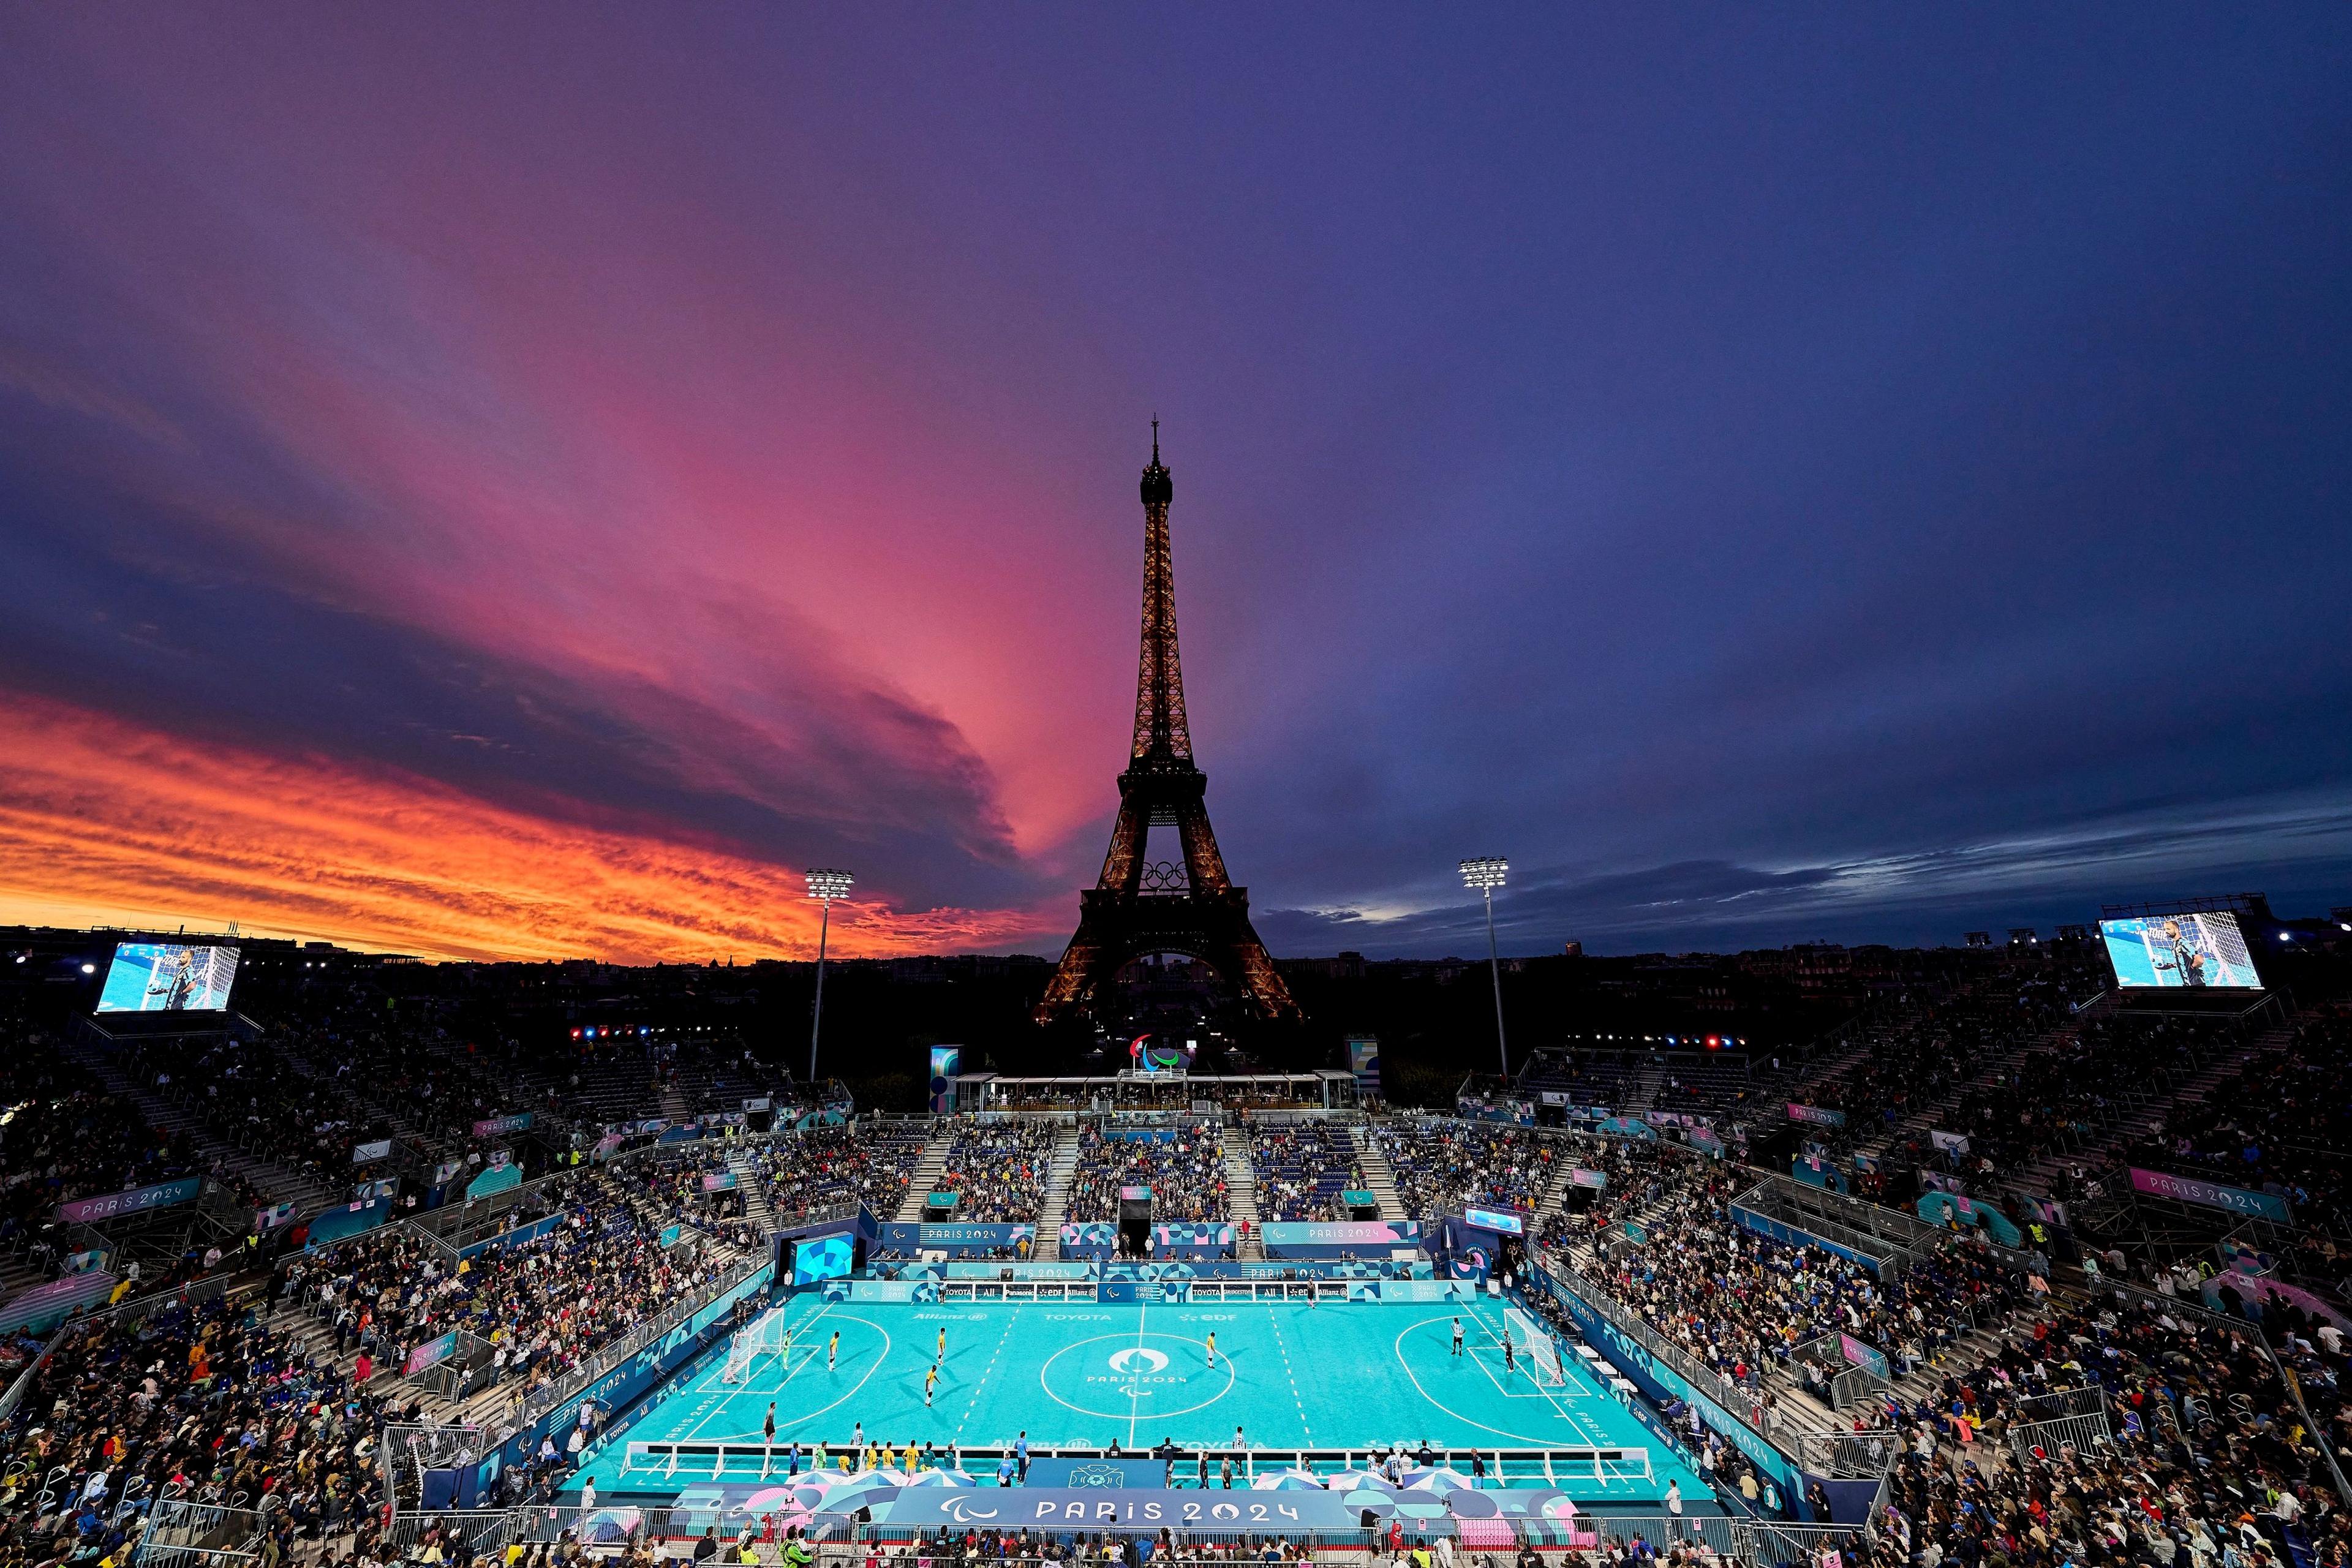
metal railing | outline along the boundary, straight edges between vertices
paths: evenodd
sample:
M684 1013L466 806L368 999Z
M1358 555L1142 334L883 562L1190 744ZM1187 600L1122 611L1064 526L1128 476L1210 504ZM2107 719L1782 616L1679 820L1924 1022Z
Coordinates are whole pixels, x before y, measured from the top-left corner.
M157 1500L152 1510L133 1560L139 1568L231 1568L257 1560L270 1526L271 1499L265 1498L261 1509L247 1509L173 1498Z
M533 1539L529 1533L530 1509L456 1510L395 1515L388 1522L384 1539L404 1554L422 1544L427 1535L436 1531L446 1548L462 1543L478 1556L494 1552L518 1541Z
M885 1467L899 1462L895 1458L841 1444L793 1445L710 1440L628 1441L622 1450L618 1486L635 1476L683 1481L765 1480L832 1468L844 1460L862 1468L871 1459ZM1031 1458L1161 1460L1172 1487L1189 1491L1195 1478L1222 1477L1226 1463L1243 1489L1252 1488L1260 1470L1329 1474L1378 1468L1385 1454L1380 1448L1186 1447L1172 1453L1118 1452L1093 1446L1040 1446L1031 1449ZM1435 1466L1505 1484L1563 1486L1578 1482L1654 1480L1650 1446L1625 1447L1491 1447L1432 1449L1429 1456ZM939 1465L990 1489L1001 1461L1017 1457L1013 1449L1002 1447L951 1447ZM917 1468L935 1468L918 1457Z
M1785 1564L1807 1568L1821 1562L1823 1552L1840 1552L1842 1560L1850 1560L1861 1544L1866 1531L1859 1526L1806 1524L1757 1520L1738 1521L1733 1531L1738 1540L1733 1554L1755 1568L1785 1568Z
M2105 1394L2101 1388L2087 1385L2022 1396L2017 1403L2022 1422L2032 1423L2104 1412L2106 1406Z
M1895 1434L1885 1431L1856 1433L1810 1432L1800 1435L1795 1454L1802 1470L1833 1479L1882 1479L1892 1466L1899 1444Z
M2081 1454L2113 1443L2112 1430L2104 1410L2092 1415L2064 1416L2038 1422L2013 1424L2005 1436L2015 1459L2021 1464L2032 1458L2056 1459L2063 1447L2070 1447Z

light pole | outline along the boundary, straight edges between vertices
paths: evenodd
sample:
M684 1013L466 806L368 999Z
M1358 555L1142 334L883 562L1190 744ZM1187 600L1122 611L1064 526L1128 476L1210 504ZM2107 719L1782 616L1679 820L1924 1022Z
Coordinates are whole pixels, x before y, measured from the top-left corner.
M805 873L807 896L821 902L820 948L818 955L814 1006L813 1012L809 1083L813 1091L817 1083L817 1058L830 904L836 898L845 898L853 884L852 873L841 869L812 868Z
M1493 912L1493 891L1505 884L1508 861L1500 856L1462 860L1459 867L1465 887L1482 890L1485 897L1490 951L1490 973L1493 982L1496 1018L1498 1054L1505 1079L1508 1079L1507 1058Z

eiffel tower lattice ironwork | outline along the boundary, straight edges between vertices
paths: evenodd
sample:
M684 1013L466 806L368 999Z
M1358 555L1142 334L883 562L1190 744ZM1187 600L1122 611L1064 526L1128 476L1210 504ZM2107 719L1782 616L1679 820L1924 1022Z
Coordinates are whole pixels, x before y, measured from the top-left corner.
M1113 976L1138 956L1167 951L1203 961L1236 988L1251 1011L1264 1019L1296 1017L1300 1011L1249 921L1246 889L1231 883L1204 807L1205 776L1193 762L1181 676L1168 519L1172 492L1170 472L1160 461L1157 419L1153 421L1152 460L1140 478L1146 539L1139 686L1129 764L1118 777L1120 804L1097 885L1083 892L1079 923L1036 1012L1039 1023L1097 1008ZM1149 830L1154 824L1176 828L1181 862L1145 862Z

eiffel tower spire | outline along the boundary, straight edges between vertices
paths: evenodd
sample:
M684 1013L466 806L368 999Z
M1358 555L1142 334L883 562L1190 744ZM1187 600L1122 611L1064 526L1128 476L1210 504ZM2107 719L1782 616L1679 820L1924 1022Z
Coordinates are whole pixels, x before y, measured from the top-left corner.
M1140 489L1146 517L1145 568L1138 695L1131 763L1158 765L1190 761L1192 753L1181 681L1168 520L1172 493L1171 477L1160 459L1158 420L1153 418L1152 462L1143 471Z
M1169 526L1173 481L1160 459L1156 416L1150 463L1142 473L1140 495L1145 513L1145 559L1137 705L1129 766L1118 777L1119 808L1097 885L1082 895L1081 921L1036 1013L1041 1023L1075 1011L1097 1011L1108 981L1131 959L1154 952L1180 952L1199 958L1219 973L1260 1017L1297 1016L1298 1008L1248 920L1246 889L1232 885L1205 810L1205 778L1193 761L1182 692ZM1176 828L1182 864L1145 864L1149 828L1156 824Z

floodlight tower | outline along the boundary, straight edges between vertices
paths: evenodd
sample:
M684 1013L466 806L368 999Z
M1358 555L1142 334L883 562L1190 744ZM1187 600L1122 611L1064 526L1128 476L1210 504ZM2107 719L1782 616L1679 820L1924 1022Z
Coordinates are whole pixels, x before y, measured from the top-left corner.
M813 1093L817 1083L817 1058L830 904L834 900L846 897L854 882L852 873L842 869L811 868L805 874L807 896L821 902L820 945L817 964L814 1006L813 1013L809 1083Z
M1493 911L1493 891L1505 885L1508 861L1500 856L1462 860L1459 868L1465 887L1484 892L1490 946L1490 973L1493 982L1497 1029L1498 1055L1506 1081L1508 1077L1507 1058Z

